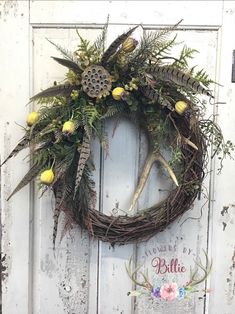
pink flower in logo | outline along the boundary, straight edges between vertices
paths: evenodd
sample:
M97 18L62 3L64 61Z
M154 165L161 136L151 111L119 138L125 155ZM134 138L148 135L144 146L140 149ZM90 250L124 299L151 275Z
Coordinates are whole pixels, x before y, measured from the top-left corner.
M176 283L169 283L165 284L161 287L160 292L161 298L167 301L171 301L175 299L177 295L177 288L178 288Z

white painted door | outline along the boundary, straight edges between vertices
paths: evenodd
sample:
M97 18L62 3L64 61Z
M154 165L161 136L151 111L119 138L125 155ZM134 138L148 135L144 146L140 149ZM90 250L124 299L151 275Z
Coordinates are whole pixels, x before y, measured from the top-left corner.
M205 205L205 198L195 202L195 206L164 231L145 243L113 247L89 238L85 232L76 227L64 237L61 243L57 242L55 254L52 247L52 207L51 194L39 199L38 192L33 186L25 188L8 202L4 200L28 168L24 158L28 151L9 162L1 171L2 238L3 276L3 314L68 314L156 313L235 314L235 231L234 227L235 203L233 190L235 165L234 161L227 160L222 175L218 176L214 170L205 180L209 201ZM144 30L157 30L163 26L175 24L179 20L184 19L178 32L178 40L200 51L194 61L206 69L211 77L224 86L215 88L217 106L208 105L208 113L218 114L218 120L226 137L235 142L234 106L235 96L234 86L231 82L232 52L235 47L235 38L230 31L235 29L235 1L38 1L21 1L8 0L0 2L1 66L0 84L1 160L7 155L23 134L15 122L24 126L25 117L30 108L25 106L30 96L63 76L65 70L52 61L50 55L57 56L58 52L46 41L46 37L73 50L78 40L75 29L90 40L97 36L109 13L108 43L131 25L142 24ZM106 125L106 131L110 138L109 157L100 159L99 144L94 142L93 153L96 163L95 180L101 183L98 202L107 214L118 207L119 211L128 207L145 155L145 142L138 129L123 120L112 137L112 121ZM214 290L205 298L198 294L188 300L158 303L144 297L135 300L126 295L133 287L125 271L124 264L132 255L137 263L142 263L154 277L154 257L166 262L176 258L185 271L157 275L159 281L164 279L182 284L188 280L191 267L204 248L213 262L213 268L206 286ZM150 205L166 195L157 189L165 183L155 168L139 202L139 206ZM213 171L216 167L214 161L210 166Z

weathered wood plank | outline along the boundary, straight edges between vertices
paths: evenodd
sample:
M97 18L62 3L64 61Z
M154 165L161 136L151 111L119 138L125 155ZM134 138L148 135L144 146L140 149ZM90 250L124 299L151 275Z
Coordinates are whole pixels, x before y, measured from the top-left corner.
M29 187L24 188L22 194L14 196L8 203L6 199L28 168L28 164L22 160L28 152L24 152L18 157L8 162L1 170L1 185L2 235L2 251L4 273L4 279L2 285L2 309L3 313L16 313L23 314L28 313L31 298L30 281L31 254L29 243L30 220L29 193ZM16 144L23 135L22 129L16 127L15 121L22 125L25 125L25 120L28 110L25 106L29 95L29 39L28 35L29 29L29 10L27 2L1 1L0 6L1 51L0 102L0 116L1 122L0 127L1 141L0 139L1 156L1 160L5 159L10 151ZM18 61L20 57L21 62Z
M222 21L222 7L223 1L200 1L200 6L197 1L145 1L144 6L142 1L99 1L97 4L97 1L44 1L43 6L40 0L34 0L31 4L31 13L30 22L37 24L46 23L65 24L76 24L80 22L85 23L99 23L103 24L106 20L108 14L110 14L110 23L119 24L138 24L138 23L150 25L173 25L183 18L185 25L205 25L210 27L212 25L220 25ZM198 12L194 15L192 12ZM95 10L91 9L95 7Z
M131 197L134 191L138 166L138 133L136 128L131 124L123 120L119 122L113 120L107 123L105 130L109 139L109 154L106 160L104 160L102 188L103 190L103 200L102 204L104 214L115 216L121 214L125 214L130 206ZM98 313L102 314L115 313L131 313L131 299L127 297L127 291L131 289L132 284L126 275L124 263L128 261L134 250L134 245L116 246L112 248L110 244L104 243L100 243L99 280L99 304ZM118 126L113 137L113 131L117 122Z
M150 278L160 285L167 282L175 282L180 286L186 284L190 277L190 267L194 267L196 258L201 257L203 260L203 249L207 251L208 232L207 234L208 208L209 202L202 196L201 201L196 201L192 209L179 218L164 231L154 237L144 244L138 245L137 254L137 260L139 264L143 264L143 269L148 269ZM206 69L212 78L215 79L216 71L216 61L217 31L196 31L189 29L183 32L178 31L178 42L185 41L189 47L192 47L202 52L193 60L193 64L198 64ZM136 308L136 313L140 314L144 313L148 314L155 313L163 314L184 313L202 313L204 308L204 298L198 298L205 293L202 292L188 300L169 302L148 299L147 297L137 299ZM165 175L155 168L145 189L139 203L140 207L151 205L155 202L165 198L167 194L167 190L171 189L171 181L166 179ZM177 263L177 268L172 271L166 268L172 260ZM213 107L208 105L208 117L212 114ZM180 47L176 46L174 53L174 57L179 53ZM209 189L209 177L204 183L206 189ZM201 284L200 289L204 289L204 284ZM146 148L142 146L144 153ZM159 188L164 191L159 192ZM158 266L160 262L162 267Z
M63 233L63 214L61 218L58 232L55 252L53 252L52 240L53 224L52 215L52 194L44 195L42 199L38 199L38 192L36 192L35 199L34 236L34 313L89 313L94 313L96 306L96 298L90 298L90 303L88 303L91 289L96 296L97 292L96 278L97 274L96 266L97 260L97 243L90 240L86 231L81 231L80 227L75 227L67 233L60 243L60 238ZM37 28L33 30L33 40L34 44L33 51L33 71L34 91L35 93L51 84L52 85L54 80L61 80L66 69L53 61L50 57L59 55L59 52L45 39L47 38L57 43L74 51L77 46L79 40L74 29L45 29ZM95 175L98 197L99 195L99 144L95 141L94 146L95 155L94 156L95 162L98 166ZM77 29L81 34L85 38L95 39L99 32L97 29Z
M214 183L214 190L211 191L211 199L212 209L210 217L210 250L213 257L213 267L214 271L211 277L211 288L214 290L210 297L207 307L209 314L230 314L235 312L235 240L234 242L235 234L234 221L235 209L234 187L235 181L234 177L235 169L235 165L234 161L227 158L224 163L223 173L219 175L215 172L213 177ZM219 46L221 47L221 53L218 62L218 74L219 80L223 87L219 88L219 103L216 109L218 116L218 122L222 129L225 139L230 139L235 143L234 105L235 95L234 83L231 82L232 56L232 52L235 48L235 38L231 35L231 30L235 28L235 1L225 1L223 12L223 24L220 30ZM219 159L215 166L215 168L219 168Z

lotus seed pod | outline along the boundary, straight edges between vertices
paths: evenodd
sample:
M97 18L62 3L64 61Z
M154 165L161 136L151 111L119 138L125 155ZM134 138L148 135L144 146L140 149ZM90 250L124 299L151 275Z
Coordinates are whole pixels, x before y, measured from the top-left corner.
M93 98L101 97L107 95L111 89L111 77L107 70L101 66L97 65L92 65L88 67L87 67L82 74L82 79L81 83L84 91L87 95Z

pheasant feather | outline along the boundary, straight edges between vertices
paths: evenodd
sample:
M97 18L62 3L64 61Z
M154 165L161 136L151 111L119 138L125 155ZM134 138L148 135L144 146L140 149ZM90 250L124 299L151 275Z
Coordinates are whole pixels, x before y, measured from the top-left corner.
M64 96L68 95L73 91L71 90L76 89L76 87L75 85L71 85L67 83L65 84L57 85L49 88L33 96L30 100L31 101L38 100L36 99L43 98L59 96Z
M18 152L19 152L23 149L27 147L29 143L29 138L26 136L21 139L21 140L17 145L12 151L9 155L2 163L0 166L0 167L6 163L9 159L18 154Z
M152 101L157 102L163 107L167 107L170 111L173 111L174 109L170 102L166 99L165 99L159 95L158 91L155 90L149 86L149 87L142 88L141 91L144 95L146 97Z
M134 31L138 26L138 25L129 30L128 32L124 33L115 39L104 53L101 60L101 64L104 65L108 62L109 58L116 52L119 47Z
M210 92L210 91L205 88L196 80L189 75L178 69L170 66L160 66L156 65L151 67L148 71L148 73L157 79L158 78L171 81L181 86L187 87L191 89L195 92L200 93L206 95L210 97L213 97Z
M90 155L90 134L87 132L85 132L84 135L81 149L80 154L77 171L75 182L74 195L74 199L75 199L78 189L81 179L83 174L84 168L88 159Z
M39 173L43 167L44 166L40 164L34 164L26 174L23 178L10 195L7 199L7 201L16 193L20 190L35 178Z
M82 71L78 65L78 64L70 60L69 60L55 57L51 57L61 65L66 67L70 69L74 72L80 74L82 73Z
M57 182L56 183L53 189L54 190L55 200L55 207L53 217L54 224L53 229L53 249L55 249L55 243L57 235L58 225L59 218L61 211L61 203L63 196L63 188L64 188L61 180Z

